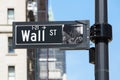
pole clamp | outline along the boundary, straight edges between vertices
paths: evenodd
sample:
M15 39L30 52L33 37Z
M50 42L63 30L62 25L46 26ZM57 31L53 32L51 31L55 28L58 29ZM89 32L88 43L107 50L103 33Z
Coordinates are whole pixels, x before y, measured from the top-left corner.
M106 41L110 42L112 39L112 26L109 24L93 24L95 25L91 26L90 31L90 37L91 41L95 43L97 41Z

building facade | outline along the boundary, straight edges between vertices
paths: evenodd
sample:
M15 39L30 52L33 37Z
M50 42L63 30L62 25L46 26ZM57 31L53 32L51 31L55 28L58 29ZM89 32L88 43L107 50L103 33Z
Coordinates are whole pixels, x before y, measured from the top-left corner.
M58 48L54 49L56 48L51 48L47 49L39 49L39 56L38 54L39 58L38 64L40 65L38 69L39 71L39 76L40 80L66 80L66 69L65 64L66 66L65 61L65 51L57 49Z
M52 80L66 80L66 76L65 57L65 51L62 51L58 49L51 49L53 48L47 49L37 49L37 52L36 49L15 49L13 48L12 39L12 22L15 21L30 21L29 12L30 11L34 10L32 14L32 16L31 20L36 21L37 21L37 13L36 2L33 0L8 0L0 0L0 45L0 80L47 80L45 79ZM45 6L39 5L42 7L39 9L44 9L41 11L37 11L40 12L38 17L41 18L42 18L43 21L48 18L51 19L50 17L54 17L53 16L50 11L50 13L48 17L48 5ZM43 1L43 3L38 3L40 4L44 4L44 2L45 1L47 1L46 3L48 4L48 0L42 0L40 0ZM47 13L43 11L46 9ZM44 13L46 13L45 17L43 17L44 15ZM37 1L39 0L35 0ZM29 6L28 4L29 2ZM31 14L30 15L31 17Z
M40 80L67 80L66 77L66 60L65 51L63 50L61 50L57 48L51 48L47 49L39 49L38 53L39 51L39 66L40 64L39 68ZM54 21L54 17L51 4L49 4L48 13L48 20L50 21Z
M24 49L13 49L12 40L12 22L15 21L26 21L26 1L24 0L0 0L0 80L27 80L27 56L26 51L28 50Z

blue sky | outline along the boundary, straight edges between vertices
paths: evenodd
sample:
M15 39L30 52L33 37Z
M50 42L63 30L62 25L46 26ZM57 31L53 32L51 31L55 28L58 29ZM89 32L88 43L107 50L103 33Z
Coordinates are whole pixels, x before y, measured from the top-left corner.
M90 25L93 25L94 23L94 0L52 0L49 2L51 2L54 15L55 20L58 21L78 20L90 20ZM109 68L110 80L120 80L120 49L119 43L120 39L120 20L120 0L108 0L108 21L110 25L111 23L113 30L113 39L111 43L110 41L109 48ZM89 64L89 55L87 50L68 50L70 51L66 51L66 55L67 73L67 79L70 80L94 80L94 66L95 65ZM91 46L93 46L92 44Z

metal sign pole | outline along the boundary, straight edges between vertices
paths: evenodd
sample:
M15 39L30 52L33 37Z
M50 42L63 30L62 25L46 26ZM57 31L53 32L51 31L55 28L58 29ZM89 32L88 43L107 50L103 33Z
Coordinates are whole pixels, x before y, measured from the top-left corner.
M107 11L107 0L95 0L95 24L91 27L90 36L91 34L91 39L95 44L95 80L109 80L109 61L107 60L109 60L108 56L109 58L108 53L108 42L112 40L112 29L111 25L108 24Z

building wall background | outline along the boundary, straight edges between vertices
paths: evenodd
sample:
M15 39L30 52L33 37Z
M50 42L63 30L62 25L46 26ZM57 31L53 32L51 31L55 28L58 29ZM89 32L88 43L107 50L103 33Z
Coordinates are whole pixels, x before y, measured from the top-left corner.
M8 42L8 37L12 37L12 24L8 24L8 11L7 13L8 8L14 8L14 21L26 21L27 14L25 13L27 13L26 6L27 6L26 4L26 0L0 0L0 80L9 80L8 77L9 73L8 70L8 66L15 66L15 80L26 80L29 78L26 78L31 76L27 76L27 69L28 71L27 66L28 66L27 63L28 56L27 55L27 50L25 49L15 49L14 53L9 53L8 48L9 43ZM58 72L59 72L58 77L54 74L53 73L55 72L49 72L49 75L52 77L56 78L56 79L51 78L54 80L58 79L59 80L67 80L63 78L65 77L64 76L66 72L65 69L65 53L63 52L58 52L61 50L57 49L57 51L55 48L56 52L54 56L56 57L51 57L49 60L51 59L56 60L55 63L59 62L63 65L57 66L61 68L56 68L55 71ZM44 58L43 60L46 58L42 57ZM56 63L55 65L57 65ZM54 50L53 51L54 53Z
M8 66L15 66L15 80L27 80L27 60L26 49L15 49L14 53L9 53L8 50L8 37L12 37L12 24L8 24L8 14L7 12L8 8L14 8L14 17L15 19L13 20L18 21L26 21L26 0L0 0L0 80L8 80Z
M7 22L7 15L6 17L7 13L7 8L14 8L15 10L15 21L26 21L26 0L0 0L0 18L1 16L0 20L0 24L6 24Z

